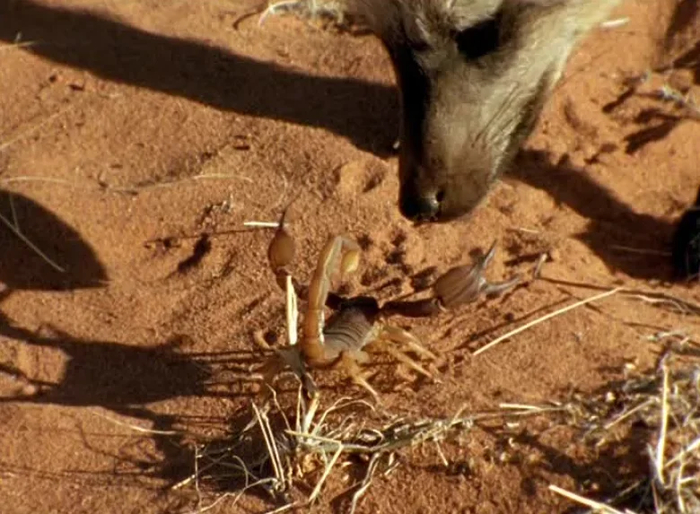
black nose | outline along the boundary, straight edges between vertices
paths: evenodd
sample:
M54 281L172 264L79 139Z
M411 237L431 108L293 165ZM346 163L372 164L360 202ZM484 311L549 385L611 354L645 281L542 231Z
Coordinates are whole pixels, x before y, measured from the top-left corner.
M440 212L440 206L442 198L442 194L438 191L423 193L404 191L401 192L400 205L400 210L403 216L412 221L436 221Z

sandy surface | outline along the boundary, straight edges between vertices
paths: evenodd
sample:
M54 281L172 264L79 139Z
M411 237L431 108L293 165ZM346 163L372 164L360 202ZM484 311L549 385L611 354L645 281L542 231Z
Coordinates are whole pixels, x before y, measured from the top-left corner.
M257 360L252 334L259 329L282 335L284 302L267 267L266 250L272 231L245 229L246 220L274 221L292 198L291 230L299 242L298 275L303 281L327 236L345 232L362 241L365 260L346 290L390 299L420 287L415 275L465 262L497 238L500 247L488 276L497 279L528 270L543 251L550 256L542 275L563 282L537 281L500 300L478 302L429 320L397 320L440 356L441 382L392 380L390 367L373 379L389 409L415 416L449 416L463 405L482 410L504 402L541 404L579 390L587 395L629 372L653 367L660 348L649 336L674 329L699 338L700 320L675 308L622 294L549 320L475 357L471 353L498 335L554 309L599 292L579 283L610 287L618 285L698 300L698 288L670 284L669 244L675 221L694 199L700 182L700 125L689 110L658 96L662 85L700 96L700 27L694 2L682 2L674 18L674 0L628 0L615 16L630 17L625 26L595 32L577 52L513 171L467 221L414 228L397 212L397 161L391 150L397 128L397 99L389 62L375 38L338 33L294 17L272 17L259 27L257 15L235 22L258 5L253 0L0 0L0 213L47 257L51 265L4 225L0 227L0 511L6 513L152 513L193 511L199 503L194 487L170 488L193 471L194 437L137 431L132 427L225 438L230 420L246 410L254 390L247 370ZM547 491L549 483L586 493L612 487L623 467L615 456L580 445L572 432L539 422L518 430L519 437L483 433L443 447L447 467L433 447L408 453L400 468L373 485L360 507L361 512L541 513L566 511L572 504ZM223 499L211 512L258 512L274 506L254 495ZM367 393L336 377L325 377L328 390L362 397ZM340 502L325 498L315 511L338 511ZM222 492L204 491L201 506L206 506ZM676 62L674 71L652 71ZM500 458L507 440L511 458Z

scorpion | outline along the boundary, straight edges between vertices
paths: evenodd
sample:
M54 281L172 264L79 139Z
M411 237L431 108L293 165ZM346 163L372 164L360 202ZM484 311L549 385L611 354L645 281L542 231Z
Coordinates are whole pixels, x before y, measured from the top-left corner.
M295 257L296 244L286 228L284 212L268 249L268 261L279 286L285 291L288 279L307 301L299 344L279 350L275 364L268 364L263 382L269 383L278 372L288 365L301 380L307 393L313 397L317 392L306 371L307 367L321 369L343 367L354 383L364 388L379 402L379 395L368 381L360 366L369 361L368 347L380 348L397 360L429 379L436 378L418 362L405 353L401 346L420 356L434 361L437 357L423 346L415 336L404 329L387 324L386 320L393 316L416 318L432 316L474 301L483 294L488 297L501 295L520 282L518 274L507 281L492 283L484 277L485 270L495 254L496 242L472 265L454 266L433 282L431 298L410 301L390 301L382 305L372 296L345 297L331 291L332 280L337 270L343 275L357 271L360 259L360 246L352 239L339 235L331 237L321 251L309 285L304 287L294 280L289 268ZM325 312L327 308L335 312L326 323Z

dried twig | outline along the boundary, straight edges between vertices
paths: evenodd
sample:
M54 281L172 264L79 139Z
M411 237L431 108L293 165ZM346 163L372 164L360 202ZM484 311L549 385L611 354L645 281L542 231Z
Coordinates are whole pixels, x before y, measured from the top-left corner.
M550 483L548 489L558 494L574 501L580 504L591 508L598 512L606 514L634 514L630 511L623 512L606 505L584 497L571 492Z
M67 271L51 259L30 240L25 236L17 225L9 220L0 213L0 221L8 228L33 251L52 268L61 273L65 273Z
M593 296L564 307L539 318L531 321L503 335L498 337L483 347L472 353L476 356L494 347L505 340L543 322L563 314L574 309L593 302L613 295L621 291L623 289L619 287Z

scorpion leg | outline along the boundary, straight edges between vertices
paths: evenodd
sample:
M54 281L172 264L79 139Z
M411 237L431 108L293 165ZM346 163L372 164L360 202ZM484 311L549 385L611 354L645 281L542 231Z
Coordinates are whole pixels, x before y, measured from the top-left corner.
M297 348L293 347L274 349L274 354L263 364L259 370L262 375L262 385L272 389L276 378L288 367L301 382L305 390L309 396L313 396L317 393L317 388L307 371L303 361ZM268 399L271 393L268 388L264 398Z
M401 343L403 344L418 354L432 360L437 360L437 356L422 346L418 338L417 338L409 332L398 327L390 326L384 326L384 332L388 338L395 342Z
M366 353L359 351L353 352L341 352L341 363L348 373L353 382L370 392L374 398L379 403L381 403L378 393L369 383L365 378L363 373L358 364L358 358L362 360L366 359Z
M389 341L384 350L397 360L402 363L408 366L415 371L426 377L430 379L434 379L433 375L425 369L419 364L400 350L396 348L391 345L391 341Z

